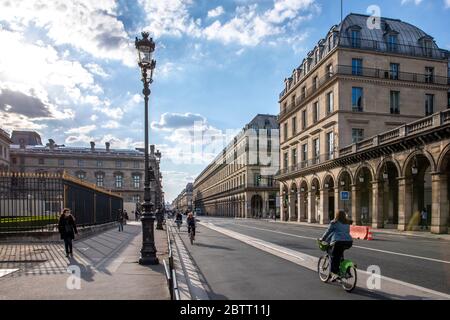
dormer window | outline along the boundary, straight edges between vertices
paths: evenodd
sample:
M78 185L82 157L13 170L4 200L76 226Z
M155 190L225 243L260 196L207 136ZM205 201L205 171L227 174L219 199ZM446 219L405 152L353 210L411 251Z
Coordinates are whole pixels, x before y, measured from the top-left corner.
M398 37L397 34L389 34L387 37L387 48L388 52L397 52Z
M360 31L355 29L352 29L351 32L351 46L354 48L360 48L361 46L361 38Z

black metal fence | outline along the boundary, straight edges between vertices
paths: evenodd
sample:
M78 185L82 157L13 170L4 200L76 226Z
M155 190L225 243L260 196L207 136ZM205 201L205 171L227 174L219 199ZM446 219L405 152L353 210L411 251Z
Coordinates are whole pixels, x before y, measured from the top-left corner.
M117 220L118 209L123 209L123 200L120 196L98 188L94 185L80 181L73 177L67 175L51 174L36 174L0 172L0 232L41 231L57 231L57 222L63 208L70 208L76 220L77 226L81 227L107 223Z

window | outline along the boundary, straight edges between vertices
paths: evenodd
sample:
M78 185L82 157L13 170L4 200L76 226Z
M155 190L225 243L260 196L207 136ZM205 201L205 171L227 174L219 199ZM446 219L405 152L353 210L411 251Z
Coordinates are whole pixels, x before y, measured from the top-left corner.
M424 50L424 55L428 57L432 57L433 56L433 52L432 43L430 40L424 40L424 44L423 48Z
M97 174L96 177L96 183L97 187L103 187L104 185L104 174Z
M64 166L64 159L58 159L58 166Z
M389 52L396 52L397 50L397 35L389 35L388 38L387 48Z
M327 66L327 73L328 77L332 77L333 75L333 64L332 66L331 64Z
M140 164L139 161L134 161L133 167L136 169L139 169L140 168Z
M425 70L425 83L434 83L434 68L432 67L426 67Z
M318 120L319 116L319 102L315 102L313 105L313 121L315 124Z
M284 133L284 141L287 141L288 139L288 126L286 122L284 125L284 131L283 129Z
M320 151L320 143L319 138L317 138L313 140L313 153L314 151L313 158L313 163L315 164L319 163Z
M116 168L121 168L122 166L122 161L121 160L117 160L116 163Z
M327 95L327 114L329 114L333 112L334 110L334 96L333 92L329 92Z
M354 128L352 130L352 143L356 143L362 140L363 140L364 136L364 129Z
M292 119L292 135L295 136L297 132L297 127L296 125L297 119L298 118L294 117Z
M362 76L360 75L364 74L362 72L363 60L361 59L352 59L352 75Z
M353 87L352 90L352 111L357 112L362 112L363 110L363 100L362 102L363 96L363 88L357 87Z
M302 110L302 129L304 130L306 128L307 124L307 120L306 109Z
M287 111L287 103L285 103L287 102L283 103L283 110L282 108L283 112L285 112Z
M391 63L390 66L390 79L394 80L398 80L399 78L399 73L400 65L396 63Z
M79 159L78 162L78 167L83 167L84 165L84 160Z
M291 162L292 166L295 166L297 163L297 150L295 147L293 150L292 148L291 155Z
M307 164L308 156L308 144L303 144L302 147L302 152L301 159L306 167Z
M39 158L38 161L39 165L44 165L44 158Z
M330 132L328 133L327 134L327 160L329 160L333 159L334 155L334 132Z
M140 183L141 177L138 175L133 175L133 184L134 188L138 189L139 187L140 189Z
M400 113L399 104L400 92L398 91L391 91L390 94L390 113L393 114L398 114Z
M17 164L17 158L13 157L12 159L12 163L15 164Z
M115 178L115 187L118 188L122 188L123 186L123 176L121 175L116 175Z
M361 46L360 39L360 31L356 30L352 30L351 33L351 46L354 48L359 48Z
M291 99L292 103L292 107L296 106L295 105L296 96L294 94Z
M140 203L140 195L135 195L132 197L132 201L135 203Z
M82 181L86 179L86 173L84 172L78 172L77 174L77 178Z
M305 99L306 97L306 87L303 87L301 90L302 93L301 94L302 99Z
M286 152L284 153L284 157L283 161L284 160L283 162L284 166L283 168L287 169L288 167L288 153Z
M97 160L97 167L103 167L103 161L99 160Z
M426 94L425 111L425 115L428 116L433 114L434 112L434 95L432 94Z
M316 75L313 79L313 85L314 89L318 89L319 85L318 81L318 77Z

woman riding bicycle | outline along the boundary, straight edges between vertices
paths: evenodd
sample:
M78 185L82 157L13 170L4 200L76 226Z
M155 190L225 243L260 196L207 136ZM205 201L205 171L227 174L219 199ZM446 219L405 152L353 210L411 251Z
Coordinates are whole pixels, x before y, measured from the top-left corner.
M192 212L189 212L187 219L188 233L189 235L192 227L193 237L195 237L195 228L196 226L195 217L194 217Z
M327 242L332 246L331 253L331 281L336 281L339 277L339 267L341 259L342 259L344 250L348 249L353 245L353 240L350 234L350 226L352 223L352 221L347 219L345 211L339 210L336 214L335 218L330 224L327 230L324 234L320 240Z

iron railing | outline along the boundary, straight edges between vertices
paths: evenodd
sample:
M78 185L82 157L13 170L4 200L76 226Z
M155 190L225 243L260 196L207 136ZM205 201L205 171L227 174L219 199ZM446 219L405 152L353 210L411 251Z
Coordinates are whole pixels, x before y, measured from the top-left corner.
M76 220L77 226L82 227L107 223L117 220L118 210L123 208L123 199L117 195L97 188L86 183L80 182L75 178L66 175L52 174L32 174L0 172L0 232L52 231L57 231L57 222L63 208L70 208Z

